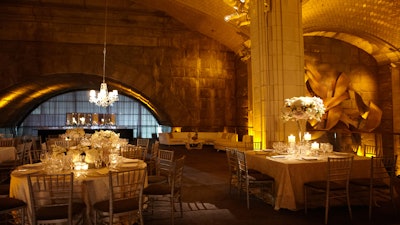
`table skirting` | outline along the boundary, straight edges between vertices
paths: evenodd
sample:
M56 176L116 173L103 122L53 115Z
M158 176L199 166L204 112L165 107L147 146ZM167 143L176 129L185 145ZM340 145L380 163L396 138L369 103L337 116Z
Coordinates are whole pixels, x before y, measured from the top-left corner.
M275 179L275 210L278 210L282 208L292 210L304 209L304 190L303 186L306 182L326 179L327 165L327 157L321 157L317 160L292 159L282 158L272 158L270 153L258 154L254 151L247 151L246 154L248 167L259 171L271 176ZM351 174L351 178L358 178L369 177L370 169L370 158L365 157L355 156L354 158L352 170Z
M95 215L92 206L96 202L108 199L109 182L108 175L109 170L106 168L94 169L90 169L86 171L86 175L79 171L74 171L74 197L81 199L86 205L87 209L86 222L89 224L93 224ZM10 192L10 196L25 201L28 206L28 219L30 219L32 214L31 202L29 195L29 188L27 178L27 174L38 173L44 173L43 167L39 164L28 164L19 167L11 173ZM121 166L125 169L128 167L145 168L147 167L146 163L140 159L135 162L130 162ZM147 186L147 177L144 185Z

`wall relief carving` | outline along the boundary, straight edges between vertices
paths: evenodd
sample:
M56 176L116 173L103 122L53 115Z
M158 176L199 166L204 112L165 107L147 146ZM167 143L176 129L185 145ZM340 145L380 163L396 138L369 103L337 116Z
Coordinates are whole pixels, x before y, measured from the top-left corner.
M305 68L305 80L307 90L311 96L317 96L323 99L326 110L325 114L321 121L322 122L312 121L309 124L316 129L327 130L333 130L371 132L381 124L382 111L374 102L363 100L362 95L353 88L352 81L346 73L342 72L326 75L321 73L317 70L316 65L306 61Z

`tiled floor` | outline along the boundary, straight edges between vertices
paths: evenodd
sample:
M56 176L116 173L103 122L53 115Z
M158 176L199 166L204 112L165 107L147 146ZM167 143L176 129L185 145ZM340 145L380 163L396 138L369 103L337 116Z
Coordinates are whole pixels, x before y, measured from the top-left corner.
M202 224L223 225L227 224L232 225L263 225L267 224L276 225L315 225L324 224L324 208L311 209L308 215L304 215L304 211L274 210L271 205L265 203L255 198L251 198L251 210L246 209L246 202L244 196L240 197L235 193L229 194L228 175L228 170L225 152L218 152L214 150L210 146L206 146L201 150L187 150L181 146L179 147L163 147L174 149L177 154L183 154L187 155L184 172L184 182L183 193L184 210L183 217L179 217L179 213L176 213L175 225L184 224L193 225ZM329 224L346 225L344 224L363 225L367 224L388 225L400 225L400 215L395 217L390 204L386 204L381 207L377 208L374 213L374 218L371 224L368 220L368 208L363 206L352 207L354 220L350 221L346 207L333 207L329 214ZM145 215L145 225L154 225L169 224L169 211L162 212L156 211L152 215L147 212ZM397 208L400 208L399 199L397 199Z

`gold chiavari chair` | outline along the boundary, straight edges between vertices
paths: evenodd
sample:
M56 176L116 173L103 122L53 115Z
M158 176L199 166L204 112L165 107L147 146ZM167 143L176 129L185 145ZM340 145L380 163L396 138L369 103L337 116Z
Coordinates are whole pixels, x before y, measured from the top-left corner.
M154 184L161 183L165 183L169 182L171 170L171 168L174 158L174 151L169 150L159 149L156 164L156 173L157 174L148 176L148 181L149 185Z
M274 198L274 187L275 183L274 178L268 175L255 170L249 170L247 165L247 161L245 152L240 151L236 151L237 160L238 164L239 176L239 188L240 194L242 190L246 192L247 208L250 209L250 194L253 190L261 188L261 193L264 194L269 193L272 199Z
M183 172L185 160L185 155L180 158L175 160L172 165L170 174L171 174L170 178L170 182L154 184L147 187L143 190L143 195L147 197L147 202L150 206L153 212L155 208L155 204L159 201L169 201L170 209L170 215L171 213L170 219L171 225L174 225L175 202L179 202L179 208L180 216L183 217L182 200L181 192ZM160 210L164 209L166 207L160 207Z
M146 168L140 168L136 169L119 171L109 171L109 192L107 200L96 202L93 206L96 212L95 220L95 224L133 224L138 222L143 225L143 217L142 213L143 209L143 191L145 179L147 171Z
M308 204L309 198L312 193L316 193L325 194L325 224L329 223L328 222L328 216L331 200L339 198L345 198L347 202L348 209L351 220L352 218L352 213L350 200L349 193L349 182L354 155L350 155L349 156L339 157L328 157L327 168L327 175L325 180L311 181L304 184L304 194L305 212L307 215L308 209Z
M392 202L393 208L396 214L396 205L394 195L394 184L396 177L396 169L397 155L390 155L386 156L376 157L372 156L370 162L370 178L351 179L350 182L353 186L361 188L361 191L365 190L369 192L369 220L373 219L372 218L372 214L373 206L377 204L378 200L378 195L380 200L384 200L383 196L388 196ZM359 190L358 188L354 190Z

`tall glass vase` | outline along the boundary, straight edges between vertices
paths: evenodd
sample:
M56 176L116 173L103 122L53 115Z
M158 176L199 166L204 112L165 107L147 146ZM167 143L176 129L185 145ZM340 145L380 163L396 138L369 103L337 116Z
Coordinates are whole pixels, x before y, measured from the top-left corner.
M303 119L300 119L296 120L296 122L298 127L299 139L299 143L303 143L304 141L304 135L306 130L306 126L307 120Z

